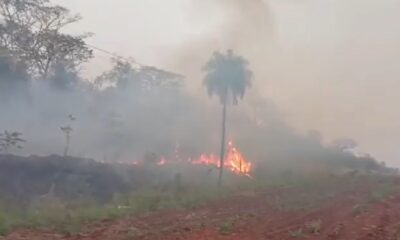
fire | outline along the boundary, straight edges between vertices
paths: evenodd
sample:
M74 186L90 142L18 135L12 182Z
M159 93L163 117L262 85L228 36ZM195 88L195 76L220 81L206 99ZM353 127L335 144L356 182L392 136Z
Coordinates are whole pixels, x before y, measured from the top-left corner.
M157 165L161 166L165 165L167 161L166 160L163 156L157 164Z
M190 161L192 164L197 165L208 165L220 167L220 158L217 156L212 154L208 155L206 154L202 154L198 159ZM225 163L226 165L226 162Z
M239 150L234 146L232 142L229 142L228 146L228 150L224 162L224 167L228 169L234 173L240 175L245 175L250 177L250 174L252 170L252 166L251 162L247 161ZM199 165L208 165L220 167L220 158L215 155L211 154L209 155L203 154L196 160L191 161L192 164Z
M229 142L227 151L225 156L224 165L223 167L238 175L242 175L246 176L251 177L251 173L253 168L252 163L247 160L240 151L236 148L232 142ZM188 163L195 165L203 165L215 167L220 168L220 157L216 155L212 154L201 154L199 158L195 159L189 159ZM176 163L180 161L179 146L175 150L175 161L170 161L166 159L163 155L156 164L159 166L164 166L174 162ZM132 164L138 166L144 162L134 161L133 160Z
M252 165L251 162L247 161L237 148L235 147L234 146L232 142L229 142L228 147L228 152L227 157L225 161L231 169L232 172L239 174L243 174L249 176L252 169Z

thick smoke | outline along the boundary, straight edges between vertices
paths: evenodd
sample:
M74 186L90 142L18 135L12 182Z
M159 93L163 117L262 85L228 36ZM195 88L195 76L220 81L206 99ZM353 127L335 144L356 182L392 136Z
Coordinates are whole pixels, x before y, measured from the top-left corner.
M65 89L60 89L40 80L32 83L29 92L30 100L24 102L18 101L1 102L0 128L21 131L28 142L19 154L34 154L45 155L55 153L62 154L66 140L60 127L68 124L68 115L72 114L76 119L72 124L73 132L71 136L71 155L107 161L140 161L149 153L154 153L158 156L173 157L177 148L183 157L195 157L202 153L219 152L221 111L218 99L208 99L205 88L201 84L202 74L201 69L214 50L223 50L230 48L247 58L254 73L253 87L238 106L230 107L228 113L228 137L236 143L250 161L259 164L287 166L293 164L315 165L315 161L330 165L350 166L359 160L351 153L337 148L327 147L319 133L313 132L305 134L298 132L287 123L285 113L280 112L280 105L285 102L285 91L292 92L296 84L287 81L279 85L272 84L277 81L290 79L295 82L297 76L285 73L300 70L284 57L294 57L286 54L277 43L278 33L276 22L271 6L260 0L245 1L239 0L227 1L204 1L196 4L225 9L228 19L219 30L195 43L189 43L178 51L178 57L171 58L169 68L186 76L184 86L174 89L166 89L162 88L144 91L134 84L99 91L87 83L81 83Z
M198 21L212 18L204 12L219 14L224 19L220 25L216 25L210 33L188 42L184 47L180 46L167 58L172 59L178 51L180 57L173 68L190 77L194 93L199 93L201 74L196 66L204 62L215 49L222 50L232 48L250 60L255 76L254 87L246 97L247 103L258 97L269 98L282 113L282 118L291 126L305 134L311 129L318 129L323 133L326 145L338 138L354 138L358 143L360 151L368 151L379 158L392 164L398 164L395 144L398 140L398 129L396 120L400 114L394 104L399 101L396 80L400 74L394 63L400 37L400 33L393 24L399 20L398 15L394 13L399 10L400 6L397 1L369 1L352 0L346 3L339 1L277 1L273 0L235 1L202 1L194 4L194 18Z

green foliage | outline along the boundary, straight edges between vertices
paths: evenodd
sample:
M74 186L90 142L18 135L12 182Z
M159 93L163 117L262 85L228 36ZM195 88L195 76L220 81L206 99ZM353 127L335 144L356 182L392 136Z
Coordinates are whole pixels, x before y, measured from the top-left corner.
M233 219L229 218L231 219L226 219L219 227L219 233L222 235L229 235L232 231L234 227L234 219Z
M207 88L210 96L217 95L220 97L221 103L226 104L230 97L234 104L238 103L239 98L243 98L246 90L251 84L252 72L248 68L248 64L247 60L240 56L234 54L232 50L228 50L226 54L215 52L213 56L206 64L203 69L206 73L204 80L204 84Z
M3 212L1 210L0 213L0 235L5 235L7 233L8 229L7 223L6 221L6 217L5 217Z
M156 88L171 89L177 88L182 85L183 77L177 74L153 67L146 66L142 66L138 67L134 60L130 61L124 61L120 59L113 59L114 63L114 67L109 71L102 74L96 78L94 82L95 86L99 89L105 89L112 86L118 89L124 89L132 87L142 90L152 90Z
M398 186L394 183L389 181L385 182L384 182L374 187L374 188L370 195L370 201L373 202L380 202L385 200L389 197L395 194L399 190Z
M172 189L167 190L148 186L127 194L116 194L112 200L102 204L89 198L82 198L74 200L61 200L56 198L42 199L35 203L33 202L25 208L11 207L5 204L0 204L0 233L5 234L16 227L20 226L43 229L51 229L70 234L79 232L82 226L104 219L111 219L142 214L163 209L194 209L210 201L220 200L230 196L236 191L251 196L258 192L272 190L270 203L285 211L316 207L338 192L346 192L360 186L367 186L372 188L371 196L375 195L387 197L396 190L395 182L388 179L373 176L337 179L323 178L316 179L309 176L297 177L290 184L286 181L264 182L251 181L251 182L236 183L233 188L224 188L220 189L206 186L198 186L184 187L182 191L177 192ZM301 229L288 233L292 238L301 238L305 233L319 234L323 226L320 219L306 223ZM225 219L220 225L218 231L223 235L231 234L238 216ZM353 213L363 212L364 204L353 208ZM253 212L239 216L244 217L253 217L257 214ZM132 236L137 234L133 228ZM280 190L275 193L274 189Z
M69 10L61 6L50 3L49 0L26 0L22 1L16 0L8 0L6 1L0 1L0 16L3 20L0 26L0 46L9 50L12 55L16 57L18 61L24 62L29 69L30 74L37 78L47 79L47 77L52 71L56 65L62 62L67 69L76 69L78 65L86 61L92 57L92 51L83 40L89 35L71 35L63 33L64 27L81 19L79 15L71 14Z
M8 49L0 46L0 102L6 102L10 100L10 98L17 96L23 96L28 93L29 85L29 79L26 68L23 64L14 60L10 53Z
M95 201L85 200L81 199L73 202L64 202L56 199L52 199L48 201L41 201L36 204L31 204L27 209L13 208L8 207L8 211L0 211L0 233L5 234L16 227L26 227L42 229L51 229L62 233L73 234L78 233L82 227L93 222L106 219L113 219L155 211L162 209L187 208L194 208L205 202L216 200L227 196L231 192L227 190L220 193L213 189L206 189L195 191L190 191L183 194L177 195L171 192L164 192L148 189L135 192L128 195L117 194L113 201L107 204L100 204Z

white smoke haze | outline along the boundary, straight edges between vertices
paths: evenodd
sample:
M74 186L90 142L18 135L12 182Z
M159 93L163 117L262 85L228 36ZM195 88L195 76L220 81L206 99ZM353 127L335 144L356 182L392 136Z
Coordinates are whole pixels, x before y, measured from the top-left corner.
M397 120L400 116L396 103L400 100L397 79L400 73L396 64L399 51L400 30L394 26L399 19L400 2L393 0L374 1L370 0L329 1L301 0L267 1L257 0L185 1L181 0L162 5L171 8L171 16L178 11L187 11L181 15L183 24L169 30L178 36L186 36L184 40L168 38L163 42L164 29L153 36L146 31L155 31L157 24L148 23L149 29L131 12L132 26L143 25L134 29L142 29L142 40L130 41L141 32L132 32L121 25L121 20L105 18L108 22L93 40L100 39L106 35L114 39L97 40L104 48L123 54L129 54L152 65L185 75L185 88L177 92L153 93L145 94L130 88L108 93L94 93L86 88L72 91L53 91L43 83L35 82L31 90L32 99L28 104L20 103L2 105L1 128L21 131L28 141L21 153L45 155L54 153L62 154L65 140L60 127L66 124L68 114L72 114L78 118L73 124L71 155L109 161L134 161L142 158L147 151L171 156L177 144L189 155L197 155L203 152L218 152L220 135L220 106L217 98L209 99L202 83L202 67L215 50L231 49L248 59L254 74L253 85L239 105L228 109L228 135L253 162L280 160L294 161L312 158L332 159L332 152L322 147L315 134L307 134L312 129L321 133L325 146L338 138L353 138L358 144L358 151L371 153L375 157L392 165L398 166L396 144L400 139L400 128ZM82 30L96 33L93 9L80 1L60 2L77 11L82 7L83 27L90 26L95 28ZM152 12L160 1L153 0L142 6L148 13L147 21L156 21L159 11ZM108 66L103 58L99 57L86 67L91 71L106 71L99 66ZM118 5L129 4L122 1L112 2ZM138 55L133 51L145 48ZM140 45L147 40L152 41L147 45ZM102 7L107 7L107 3L99 3ZM350 157L345 154L338 157Z
M249 59L256 77L254 83L258 94L272 100L288 123L299 131L306 132L314 128L322 132L325 139L328 143L336 138L351 137L358 142L360 151L369 152L378 158L398 166L396 144L399 139L400 128L396 120L400 114L395 105L399 99L397 79L400 75L396 59L400 49L397 43L400 39L400 31L394 26L400 19L397 12L400 8L400 1L393 0L375 1L310 1L276 1L269 1L201 1L209 7L218 6L221 11L233 12L230 19L201 42L188 43L188 50L184 52L182 62L186 63L181 69L191 69L187 66L194 62L202 62L215 49L232 48ZM249 94L248 99L255 94Z

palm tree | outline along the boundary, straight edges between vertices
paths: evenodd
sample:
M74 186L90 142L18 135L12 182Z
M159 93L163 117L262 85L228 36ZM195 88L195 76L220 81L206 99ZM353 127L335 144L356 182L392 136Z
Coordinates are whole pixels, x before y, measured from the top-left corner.
M202 70L207 73L203 81L203 83L207 88L209 96L218 95L223 106L222 113L222 134L220 156L218 186L222 186L222 178L224 162L226 141L225 143L226 123L226 111L228 103L238 104L238 100L243 98L244 95L247 88L251 86L251 79L253 75L251 71L248 68L249 62L242 57L234 54L233 50L228 50L226 54L218 52L215 52L211 58L206 64Z

